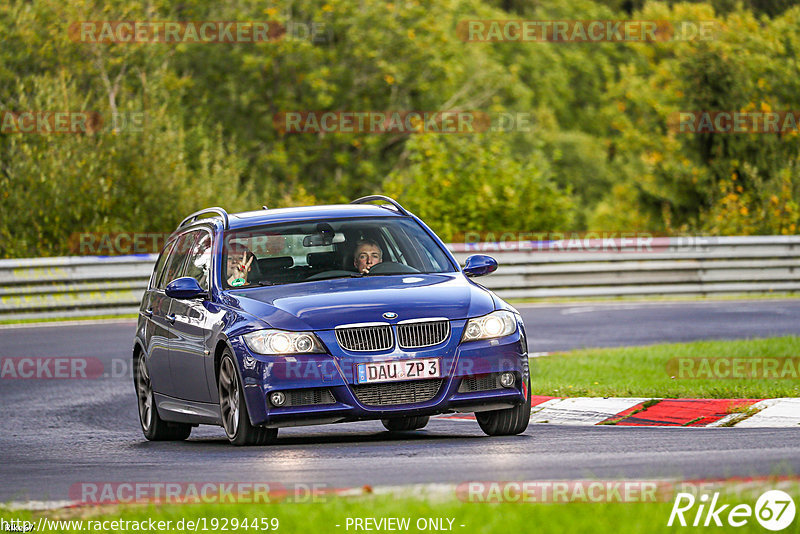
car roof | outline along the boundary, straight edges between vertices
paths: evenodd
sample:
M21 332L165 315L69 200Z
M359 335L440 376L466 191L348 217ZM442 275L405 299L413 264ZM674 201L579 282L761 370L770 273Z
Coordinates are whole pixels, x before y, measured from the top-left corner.
M342 218L375 217L403 217L396 210L388 206L361 204L344 204L340 205L330 205L267 209L229 214L229 228L233 230L275 223L335 219Z

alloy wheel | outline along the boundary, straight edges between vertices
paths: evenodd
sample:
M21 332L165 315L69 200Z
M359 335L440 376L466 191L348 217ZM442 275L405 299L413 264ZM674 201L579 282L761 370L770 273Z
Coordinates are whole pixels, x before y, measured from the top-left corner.
M144 430L147 432L152 424L153 406L153 393L152 386L143 353L138 359L137 386L139 414L141 423Z
M233 438L238 430L239 412L239 387L237 375L230 358L224 358L222 362L220 370L219 383L220 403L223 426L229 438Z

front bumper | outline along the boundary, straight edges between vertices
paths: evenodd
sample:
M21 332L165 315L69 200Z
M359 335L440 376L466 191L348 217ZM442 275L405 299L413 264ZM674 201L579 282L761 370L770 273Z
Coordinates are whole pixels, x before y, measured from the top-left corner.
M275 427L296 426L399 417L432 415L451 412L472 412L508 408L522 403L529 394L527 387L529 374L527 353L521 324L514 334L498 339L459 343L465 321L453 321L451 337L439 346L413 351L394 349L379 354L347 353L336 345L333 333L317 332L330 353L298 356L268 356L252 353L239 337L232 342L239 361L248 411L252 425ZM414 359L417 358L441 358L441 383L433 396L421 402L373 405L358 399L355 382L355 365L366 362ZM268 399L273 391L291 392L327 389L327 403L278 407L273 406ZM459 390L465 378L512 371L516 377L513 387L473 391Z

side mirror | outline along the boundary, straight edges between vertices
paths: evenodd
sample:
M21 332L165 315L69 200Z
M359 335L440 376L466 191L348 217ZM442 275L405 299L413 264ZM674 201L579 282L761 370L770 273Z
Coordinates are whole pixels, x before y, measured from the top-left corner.
M469 277L482 276L494 272L498 267L497 261L492 257L484 255L472 255L467 258L463 270L464 274Z
M197 280L191 277L181 277L170 282L167 286L165 292L168 297L179 299L192 299L200 297L205 297L208 293L202 288L201 288Z

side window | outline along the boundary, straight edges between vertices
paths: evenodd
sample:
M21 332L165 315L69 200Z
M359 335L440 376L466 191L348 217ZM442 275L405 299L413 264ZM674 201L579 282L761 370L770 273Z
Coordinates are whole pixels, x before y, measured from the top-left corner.
M166 263L166 267L158 283L158 289L163 289L173 280L181 276L182 268L194 242L196 236L196 232L190 232L180 236L172 250Z
M151 289L157 286L157 282L161 278L167 259L174 244L174 239L166 244L159 257L156 263L149 287Z
M198 236L197 240L189 256L184 276L194 277L203 289L208 291L209 287L208 283L210 270L211 258L211 237L209 233L205 231L196 232Z

